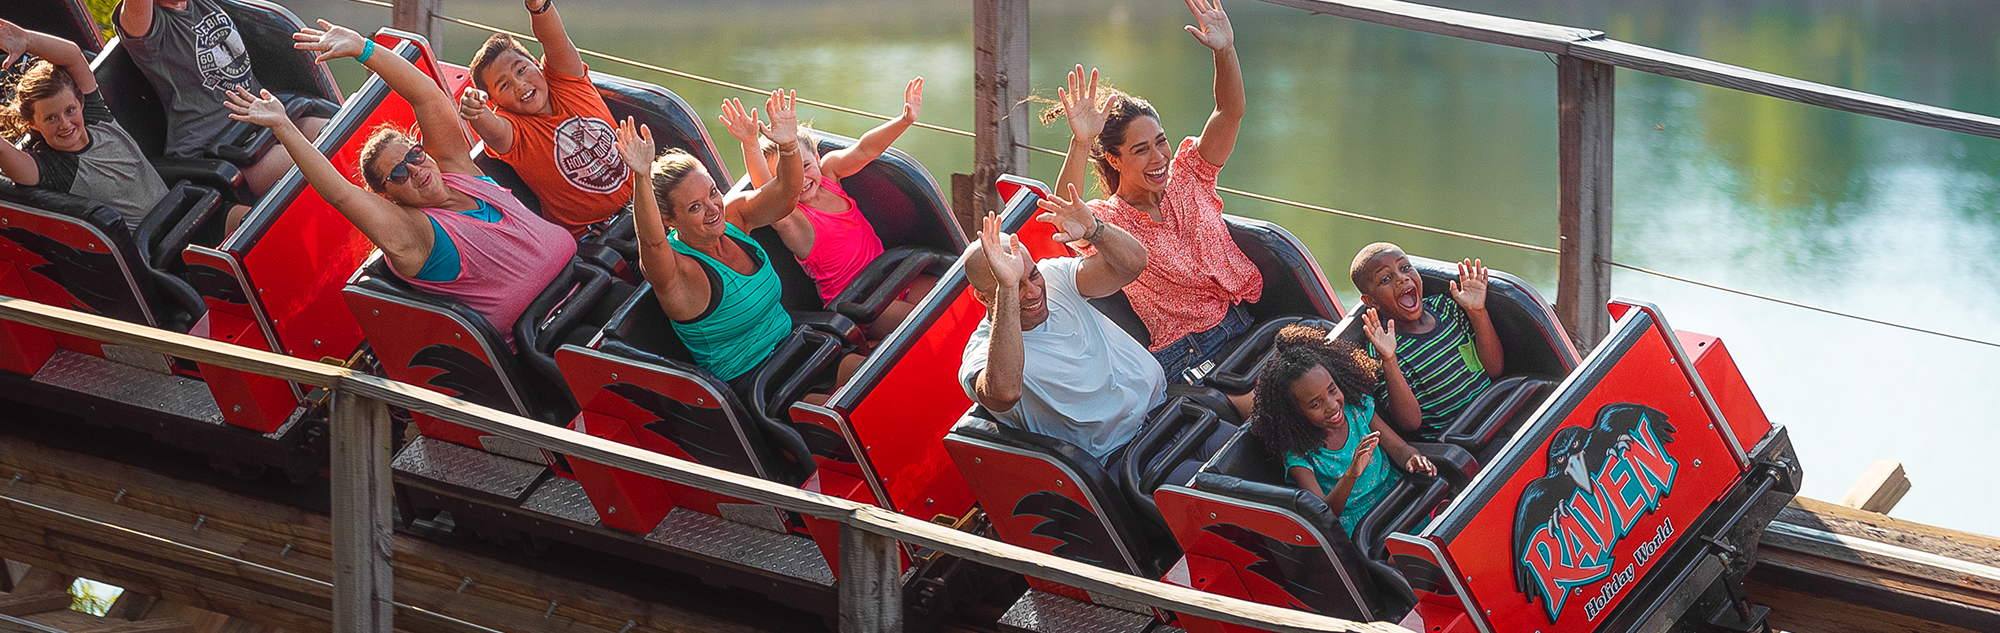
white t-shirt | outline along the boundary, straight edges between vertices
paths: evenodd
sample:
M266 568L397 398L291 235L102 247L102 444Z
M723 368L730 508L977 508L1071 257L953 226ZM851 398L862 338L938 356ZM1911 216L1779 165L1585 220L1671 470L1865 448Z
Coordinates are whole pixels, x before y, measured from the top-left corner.
M1101 460L1139 434L1149 410L1163 398L1164 374L1158 361L1122 329L1090 305L1077 289L1076 276L1083 260L1076 258L1053 258L1036 263L1045 281L1049 317L1043 324L1022 333L1024 351L1023 396L1016 406L1007 412L993 412L996 418L1011 426L1068 441ZM976 378L986 365L993 321L984 319L966 344L958 377L968 396L975 397Z

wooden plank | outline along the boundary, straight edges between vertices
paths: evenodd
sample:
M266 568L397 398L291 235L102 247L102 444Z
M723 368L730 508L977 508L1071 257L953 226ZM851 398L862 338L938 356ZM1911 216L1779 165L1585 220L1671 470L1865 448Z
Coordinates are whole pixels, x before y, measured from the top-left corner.
M1566 54L1630 69L1833 109L1962 133L2000 138L2000 118L1962 112L1789 77L1615 40L1602 39L1569 43Z
M1911 488L1911 484L1899 462L1888 460L1876 460L1858 479L1842 498L1839 504L1869 512L1887 514Z
M973 0L974 22L975 144L972 194L975 205L970 211L974 218L1000 212L1003 204L993 186L1000 175L1028 173L1029 113L1029 0ZM977 227L977 221L962 226Z
M392 0L392 27L420 35L424 37L436 57L442 59L442 31L440 23L434 18L439 12L442 0Z
M1610 331L1610 319L1604 307L1611 297L1613 145L1615 122L1615 69L1611 66L1564 55L1558 59L1559 228L1560 234L1556 312L1578 349L1589 350Z
M1394 0L1262 0L1263 2L1399 28L1550 53L1565 53L1570 42L1601 36L1601 31L1515 19Z
M333 366L252 349L240 346L134 324L15 298L0 296L0 318L86 337L104 342L137 347L178 357L321 387L329 387L347 371Z
M74 598L64 591L42 591L30 593L16 593L0 595L0 615L23 616L50 611L65 610L72 605Z
M390 416L384 403L342 390L335 391L330 423L331 457L333 576L333 629L345 632L392 633L394 626L392 537L393 527L390 457Z
M1274 606L1254 603L1109 570L1034 551L916 519L881 508L870 506L857 509L845 523L875 532L895 535L899 540L984 564L1081 588L1095 595L1104 595L1225 622L1278 633L1317 631L1368 633L1409 633L1406 629L1389 622L1352 622Z
M868 532L851 524L840 527L840 607L839 620L841 633L901 633L902 627L903 600L901 590L901 550L895 539Z

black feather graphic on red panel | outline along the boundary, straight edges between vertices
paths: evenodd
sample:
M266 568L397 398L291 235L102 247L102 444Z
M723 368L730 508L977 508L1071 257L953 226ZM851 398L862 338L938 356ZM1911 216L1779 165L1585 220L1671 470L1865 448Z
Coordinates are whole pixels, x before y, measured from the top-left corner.
M811 452L815 455L843 463L853 463L857 460L852 453L845 438L839 434L818 424L804 423L793 423L792 425L799 433Z
M64 307L134 323L144 323L144 318L125 276L114 256L76 248L59 240L19 227L0 228L0 236L41 258L43 263L30 266L29 270L62 287L70 297Z
M620 397L656 418L638 425L642 428L672 442L683 450L694 462L752 476L757 472L723 409L696 407L635 384L621 382L605 386L604 390Z
M1023 496L1015 505L1011 514L1016 517L1028 515L1043 518L1029 533L1051 539L1061 542L1048 552L1068 559L1108 568L1121 559L1115 544L1104 523L1097 515L1070 498L1054 491L1043 490Z
M412 367L424 367L438 369L439 373L428 379L425 384L448 392L456 397L499 410L519 413L506 393L506 388L496 370L479 357L467 351L447 344L440 343L425 347L414 354L408 364Z
M1354 613L1357 609L1339 598L1344 595L1345 583L1334 568L1335 562L1318 546L1295 545L1234 524L1222 523L1205 526L1201 529L1218 536L1257 558L1256 562L1244 566L1246 570L1266 579L1290 595L1294 604L1288 606L1324 614Z
M187 280L203 297L215 299L233 304L246 304L241 282L227 271L203 264L191 263L187 265Z

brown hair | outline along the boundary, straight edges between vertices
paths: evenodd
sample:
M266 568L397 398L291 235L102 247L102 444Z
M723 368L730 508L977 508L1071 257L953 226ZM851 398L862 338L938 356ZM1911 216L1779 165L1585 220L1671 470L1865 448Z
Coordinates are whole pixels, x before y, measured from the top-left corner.
M1350 281L1365 295L1370 287L1364 283L1364 268L1378 256L1388 252L1403 253L1402 249L1395 244L1384 242L1376 242L1363 247L1357 254L1350 265Z
M1090 150L1090 159L1099 177L1101 187L1107 195L1116 195L1120 182L1119 176L1109 163L1106 156L1123 156L1117 149L1125 143L1126 128L1141 115L1159 121L1158 113L1146 100L1099 83L1099 105L1107 112L1104 127ZM1044 125L1066 115L1061 102L1050 104L1040 115L1040 120Z
M385 191L386 186L382 174L376 173L374 163L381 154L386 143L393 141L397 141L412 145L419 143L417 134L412 130L407 130L385 122L374 129L361 150L357 166L365 185L370 191L379 193Z
M679 148L669 148L653 161L650 171L650 176L656 203L670 219L677 211L669 201L670 192L703 166L689 153Z
M488 38L475 53L470 62L471 79L475 87L483 91L489 90L484 77L484 70L508 51L516 51L532 62L536 59L527 49L510 35L503 33L496 33Z
M38 102L55 97L66 91L74 95L80 103L84 97L67 71L43 59L14 77L10 91L0 87L0 91L13 93L0 108L0 134L14 139L25 136L32 130L30 123L33 118L32 108Z

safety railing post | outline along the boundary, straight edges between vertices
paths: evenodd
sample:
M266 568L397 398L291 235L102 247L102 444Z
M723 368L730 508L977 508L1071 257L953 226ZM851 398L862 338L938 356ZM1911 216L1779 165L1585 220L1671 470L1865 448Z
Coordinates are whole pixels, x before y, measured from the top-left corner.
M988 211L998 213L1004 201L998 200L993 185L1001 174L1026 174L1029 161L1029 0L974 0L975 64L975 143L972 191L975 204L973 218L983 217Z
M840 565L839 586L840 632L845 633L901 633L903 607L900 557L901 549L894 538L869 532L850 525L842 525L840 536Z
M442 0L392 0L392 27L421 35L427 40L435 56L442 57L442 31L436 17L440 12Z
M385 403L343 391L336 391L331 412L330 432L333 557L332 631L363 633L393 633L393 591L390 444L391 420Z
M1579 350L1592 349L1609 331L1610 319L1604 307L1611 296L1611 272L1613 233L1612 197L1615 66L1563 55L1558 60L1559 202L1559 251L1557 313Z

